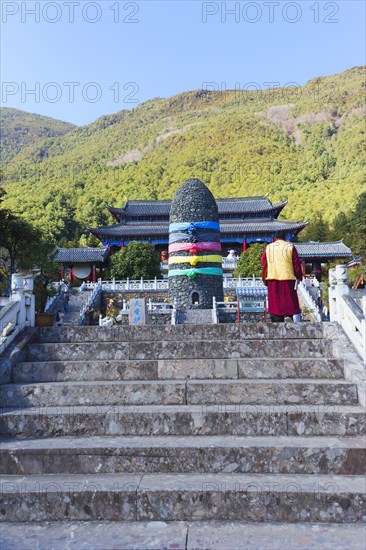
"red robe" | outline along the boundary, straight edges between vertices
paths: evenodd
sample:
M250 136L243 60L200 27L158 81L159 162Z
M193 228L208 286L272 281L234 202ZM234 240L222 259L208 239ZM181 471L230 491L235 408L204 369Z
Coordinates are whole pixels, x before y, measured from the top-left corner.
M267 273L267 264L266 249L263 253L261 260L262 268L262 278L268 286L268 312L273 315L282 316L292 316L301 313L297 293L295 289L296 280L265 280ZM302 278L302 271L300 262L296 248L293 246L292 257L294 272L296 279L301 280Z

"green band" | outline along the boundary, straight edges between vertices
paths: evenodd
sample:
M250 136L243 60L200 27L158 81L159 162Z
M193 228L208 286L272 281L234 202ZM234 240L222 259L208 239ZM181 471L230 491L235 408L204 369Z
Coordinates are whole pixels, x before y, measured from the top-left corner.
M169 277L178 276L186 276L190 278L194 278L198 274L207 275L222 276L223 272L222 268L205 267L207 268L197 268L185 269L176 269L170 270L168 275Z

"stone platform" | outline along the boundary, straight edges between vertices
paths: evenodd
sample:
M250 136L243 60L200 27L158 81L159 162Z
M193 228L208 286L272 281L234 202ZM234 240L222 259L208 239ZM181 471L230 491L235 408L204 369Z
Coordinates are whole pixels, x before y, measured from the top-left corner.
M0 526L2 548L96 548L153 549L157 548L230 550L253 549L364 549L365 521L366 425L363 392L366 372L336 326L320 324L257 324L249 325L194 325L131 327L72 327L41 329L3 378L0 395L3 406L0 417L2 492Z

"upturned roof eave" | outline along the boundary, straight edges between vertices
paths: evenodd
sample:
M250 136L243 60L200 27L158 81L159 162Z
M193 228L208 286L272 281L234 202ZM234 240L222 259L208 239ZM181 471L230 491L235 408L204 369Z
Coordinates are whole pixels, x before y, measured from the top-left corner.
M263 222L263 227L254 227L262 224L256 220L243 222L239 223L235 222L231 223L221 223L221 233L233 233L252 232L255 234L261 234L276 233L282 231L291 231L297 234L310 223L308 222L288 222L274 219ZM159 234L160 235L169 233L169 226L168 222L161 222L154 225L152 223L146 224L133 224L135 225L118 224L96 228L91 228L86 226L87 231L98 237L129 237ZM264 224L270 224L270 227L265 227ZM241 225L247 227L237 227Z
M248 212L261 212L265 213L270 212L278 212L277 216L288 203L288 198L284 201L274 204L272 204L270 200L263 196L256 196L252 197L222 198L215 199L220 213L220 204L247 202L247 203L266 200L268 205L248 210ZM121 207L114 207L106 203L107 210L117 219L120 219L120 217L127 218L140 215L144 215L144 213L132 213L128 211L129 205L134 206L146 206L150 207L167 206L169 207L165 214L168 215L170 208L171 200L160 200L154 201L144 200L138 201L128 201ZM146 215L157 216L162 214L161 212L153 213L155 212L146 212ZM231 212L236 212L234 206Z

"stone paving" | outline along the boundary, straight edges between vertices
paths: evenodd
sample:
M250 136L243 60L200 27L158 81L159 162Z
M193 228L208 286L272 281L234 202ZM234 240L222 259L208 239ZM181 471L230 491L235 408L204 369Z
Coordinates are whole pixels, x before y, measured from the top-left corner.
M70 293L70 298L68 310L64 317L64 325L77 325L78 323L80 313L83 307L87 302L90 296L91 291L83 291L75 293L74 292Z
M30 343L0 388L3 409L0 417L2 490L0 547L5 549L38 548L43 550L68 548L240 550L245 549L365 549L365 500L366 444L365 408L358 402L363 394L365 370L336 328L326 324L257 324L253 325L113 327L108 328L64 326L38 330L37 341Z
M282 550L346 550L364 550L364 526L360 525L269 523L263 524L251 524L240 522L177 522L171 523L159 521L158 522L67 522L26 524L20 528L14 523L3 524L3 529L0 533L0 547L7 550L59 550L63 549L74 550L104 550L108 549L121 550Z

